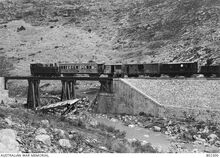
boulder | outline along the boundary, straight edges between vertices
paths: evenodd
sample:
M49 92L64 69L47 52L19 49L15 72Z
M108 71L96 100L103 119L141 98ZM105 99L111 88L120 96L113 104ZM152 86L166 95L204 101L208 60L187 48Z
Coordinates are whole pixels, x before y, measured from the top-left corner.
M8 150L6 146L2 143L0 143L0 153L7 153Z
M203 129L202 133L209 133L209 130L207 126L205 126L204 131Z
M39 128L34 132L38 135L43 134L47 134L47 131L43 128Z
M5 137L1 138L5 140L1 143L5 144L5 145L7 149L10 153L18 153L19 151L19 143L14 139L7 137Z
M37 135L35 138L36 140L41 142L49 146L50 144L51 146L51 141L50 136L45 134L40 134L42 135Z
M135 138L131 139L128 139L129 144L130 143L135 142L138 140Z
M4 129L0 130L0 153L19 153L19 145L17 141L16 140L16 131L15 131L11 129Z
M73 139L74 137L73 133L72 135L71 133L68 137L70 138L68 139Z
M11 138L15 140L17 135L17 132L11 129L3 129L1 130L0 131L0 142L2 137L2 136L6 136Z
M72 130L71 129L70 134L73 134L78 133L74 130Z
M118 120L114 118L111 118L111 121L114 122L118 122Z
M97 147L103 150L108 150L107 147L103 146L101 146Z
M60 146L64 148L71 148L73 146L69 143L71 142L67 139L60 139L59 142Z
M220 147L220 141L216 141L215 144L215 146Z
M203 143L206 142L206 140L201 138L201 136L199 135L193 135L193 138L199 142L200 142L201 145Z
M56 129L56 127L54 130L55 134L59 136L61 138L66 138L66 134L64 130L60 129Z
M27 29L23 26L21 26L17 28L17 32L19 32Z
M161 130L161 128L157 126L154 126L153 129L155 132L160 132Z
M144 140L144 141L141 142L142 147L143 146L149 143L150 142L148 142Z
M98 122L94 119L93 118L90 122L89 121L90 125L94 126L94 127L98 125Z
M6 118L4 119L6 123L10 126L14 125L13 124L12 120L10 119L12 118Z
M146 134L145 136L144 134L144 137L149 138L150 136Z
M44 127L50 127L49 121L47 120L42 120L41 123L43 126Z
M214 140L218 138L219 137L215 134L211 134L207 137L211 140Z
M210 147L206 147L204 150L204 152L209 153L219 153L219 148L214 146L208 146Z
M132 124L131 124L129 125L128 126L128 127L133 128L136 126Z

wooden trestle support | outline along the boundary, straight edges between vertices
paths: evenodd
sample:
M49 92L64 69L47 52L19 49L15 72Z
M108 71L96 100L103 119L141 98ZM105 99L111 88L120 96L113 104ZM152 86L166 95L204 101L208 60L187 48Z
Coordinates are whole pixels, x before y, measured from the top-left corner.
M34 109L39 106L40 106L40 97L39 88L40 80L30 80L29 78L28 83L28 89L27 104L28 108L32 108Z
M35 107L41 107L40 99L40 95L39 88L40 80L29 79L28 82L28 89L27 104L28 108L35 109L37 108ZM75 85L76 81L74 80L69 81L67 80L61 80L62 86L61 101L73 99L77 98L76 97L75 89Z
M28 88L27 103L27 107L33 109L35 109L41 107L40 98L40 94L39 89L40 79L35 79L31 78L33 79L28 79ZM76 97L75 88L76 80L67 80L61 79L62 86L61 101L69 100L77 98ZM100 90L99 92L106 93L112 93L113 91L113 80L102 80L102 79L98 81L101 83Z
M62 88L61 99L62 101L67 100L74 99L76 98L75 87L76 81L74 80L69 81L64 80L60 82L62 82Z

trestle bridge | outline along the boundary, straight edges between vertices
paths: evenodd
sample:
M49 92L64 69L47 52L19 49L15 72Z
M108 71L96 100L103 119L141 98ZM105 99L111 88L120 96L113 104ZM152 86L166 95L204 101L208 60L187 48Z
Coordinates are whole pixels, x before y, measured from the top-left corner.
M113 78L105 77L73 77L69 76L59 77L61 76L53 77L47 77L29 76L12 76L8 77L1 77L1 82L5 82L2 84L4 84L3 89L7 90L8 88L7 82L10 80L27 80L28 82L28 87L27 102L27 106L34 109L41 106L40 101L40 95L39 86L41 81L44 80L57 80L61 81L62 86L61 99L62 101L67 100L74 99L76 98L76 94L75 89L76 81L99 81L101 85L100 88L100 92L107 93L112 93L113 91Z

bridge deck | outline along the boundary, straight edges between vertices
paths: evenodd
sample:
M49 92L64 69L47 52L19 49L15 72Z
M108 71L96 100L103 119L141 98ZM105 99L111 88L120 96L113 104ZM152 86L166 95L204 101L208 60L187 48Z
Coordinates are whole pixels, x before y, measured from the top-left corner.
M116 77L89 77L69 76L62 76L64 77L58 76L53 77L45 76L9 76L4 78L6 79L4 80L26 80L30 79L35 80L33 79L40 80L86 80L91 81L108 80L113 80L114 78L117 79ZM204 77L200 78L193 77L189 78L179 77L174 78L164 77L144 77L140 76L142 77L129 78L131 77L125 77L125 79L127 78L134 79L138 79L155 80L220 80L220 78L215 77L205 78Z
M58 76L54 77L42 76L8 76L10 77L5 77L5 80L86 80L90 81L88 80L92 81L107 80L111 80L114 78L104 77L83 77L63 76L65 77Z

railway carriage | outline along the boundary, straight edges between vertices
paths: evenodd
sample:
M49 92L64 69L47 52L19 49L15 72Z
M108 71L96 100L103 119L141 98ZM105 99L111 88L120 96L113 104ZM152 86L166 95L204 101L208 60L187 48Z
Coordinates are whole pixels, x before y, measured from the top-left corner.
M211 77L212 75L216 75L216 77L220 77L220 65L204 65L206 66L201 66L200 69L199 73L204 75L206 77Z
M88 74L90 76L100 76L102 70L100 68L99 64L98 64L94 62L91 61L87 63L69 63L61 64L59 65L60 69L60 71L61 75L66 76L73 76L79 74Z
M146 75L152 77L160 77L161 76L160 69L160 63L151 63L149 64L144 64L144 75Z
M59 66L56 64L48 64L37 63L33 64L30 64L30 69L32 77L33 76L59 76L60 74Z
M108 75L110 77L124 77L124 65L122 64L105 64L104 66L103 73L104 75Z
M191 77L193 74L197 74L198 72L198 63L196 62L183 62L179 63L161 63L160 66L160 74L170 75L169 76L171 77L180 76Z
M124 67L124 71L125 75L127 75L129 77L138 77L140 75L144 75L144 65L142 64L125 64Z

